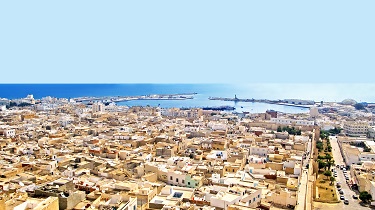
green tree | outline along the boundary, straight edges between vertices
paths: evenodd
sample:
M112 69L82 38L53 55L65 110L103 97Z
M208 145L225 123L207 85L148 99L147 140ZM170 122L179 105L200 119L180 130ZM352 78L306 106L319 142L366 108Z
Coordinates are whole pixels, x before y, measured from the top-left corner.
M332 147L330 146L327 147L328 152L332 152Z
M319 170L325 168L326 167L326 163L324 161L320 160L318 160L318 166Z
M331 134L337 135L338 134L341 132L342 128L335 127L334 129L330 129L328 132Z
M362 191L361 193L360 191L359 199L365 203L366 203L372 200L372 198L371 194L370 194L366 191Z
M320 141L319 140L316 144L316 147L320 152L323 148L323 143Z
M326 163L326 167L327 167L329 171L331 168L332 165L333 167L333 163L331 161L327 161Z
M327 161L331 161L332 157L329 153L325 153L326 155L325 154L325 158Z
M325 156L318 155L317 159L318 158L320 160L324 160L325 158Z
M335 177L330 176L332 177L330 177L331 185L333 185L334 180L335 182Z
M328 139L329 133L327 131L321 130L320 133L320 138L323 139Z
M328 180L328 177L332 176L332 172L329 170L327 170L322 174L325 175L327 178Z

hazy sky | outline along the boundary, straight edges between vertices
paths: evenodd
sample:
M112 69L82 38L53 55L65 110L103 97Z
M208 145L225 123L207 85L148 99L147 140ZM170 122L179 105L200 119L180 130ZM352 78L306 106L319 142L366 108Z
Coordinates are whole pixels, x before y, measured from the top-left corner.
M298 1L236 0L232 1L208 0L191 0L187 1L169 0L134 1L116 0L103 1L87 0L70 0L58 1L44 0L26 1L7 0L0 2L0 83L240 83L263 82L373 82L375 74L375 0L354 1L350 0Z

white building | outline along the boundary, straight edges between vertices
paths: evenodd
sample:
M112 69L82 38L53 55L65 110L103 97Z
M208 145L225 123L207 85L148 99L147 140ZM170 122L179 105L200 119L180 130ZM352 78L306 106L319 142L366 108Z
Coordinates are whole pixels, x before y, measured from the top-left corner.
M3 126L1 127L0 128L0 134L1 134L7 138L10 138L15 137L16 133L15 134L15 129L10 128L12 127L7 126Z
M214 207L220 208L226 210L227 210L228 206L234 204L238 204L241 199L241 196L230 193L220 192L219 191L216 195L211 197L210 201L210 205Z
M375 138L375 126L370 126L368 129L368 137L371 138Z
M186 186L185 179L186 178L186 174L179 171L169 170L168 173L167 178L168 176L168 184L179 186L183 186L182 187Z
M105 110L105 105L103 103L99 102L95 103L92 105L92 111L93 113L98 112L104 112Z
M64 116L60 118L59 121L58 121L61 126L65 127L70 124L74 122L74 119L72 117L68 116Z
M250 147L249 155L255 155L262 156L264 157L268 155L266 154L274 154L274 147Z
M283 118L271 118L271 122L278 124L286 125L290 125L307 126L312 126L314 125L314 121L302 120L289 119Z

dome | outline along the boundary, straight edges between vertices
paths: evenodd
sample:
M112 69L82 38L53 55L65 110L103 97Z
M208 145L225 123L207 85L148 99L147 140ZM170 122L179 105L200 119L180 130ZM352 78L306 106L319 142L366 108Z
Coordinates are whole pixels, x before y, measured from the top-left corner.
M351 99L346 99L342 101L341 104L346 105L354 105L358 103L354 100L352 99Z

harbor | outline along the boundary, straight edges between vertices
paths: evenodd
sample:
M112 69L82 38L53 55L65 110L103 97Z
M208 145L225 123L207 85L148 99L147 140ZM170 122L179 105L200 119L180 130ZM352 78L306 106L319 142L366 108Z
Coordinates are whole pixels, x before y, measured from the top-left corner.
M137 100L183 100L194 99L194 95L198 93L182 93L180 94L154 94L150 95L134 96L111 96L95 97L91 97L85 96L87 97L82 97L72 98L74 101L79 102L91 102L100 101L105 103L110 102L119 102Z
M315 102L310 100L290 99L279 100L259 99L253 99L255 98L247 99L243 99L237 98L236 94L234 98L220 97L209 97L209 101L210 100L227 101L240 102L264 103L280 105L286 106L290 106L304 108L310 108L315 105Z

